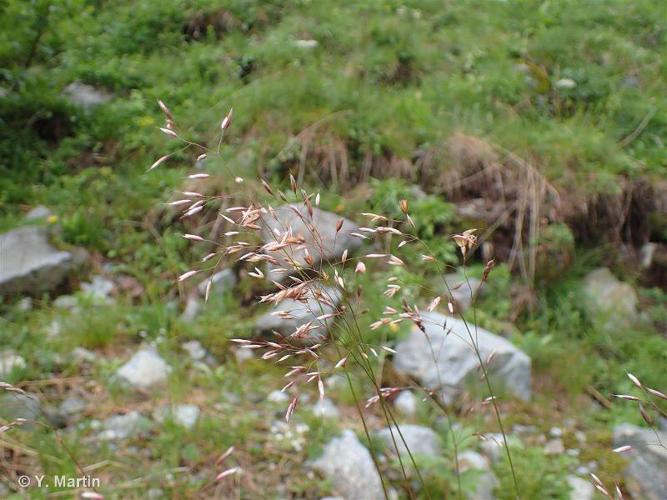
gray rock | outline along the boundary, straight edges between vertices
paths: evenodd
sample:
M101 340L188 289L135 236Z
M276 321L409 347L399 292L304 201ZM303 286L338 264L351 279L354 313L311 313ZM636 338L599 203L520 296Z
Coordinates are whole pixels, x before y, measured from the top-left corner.
M28 212L25 217L25 220L30 221L45 219L51 216L52 212L45 206L39 205Z
M33 299L30 297L24 297L18 302L17 306L19 311L24 312L28 312L32 310L33 308Z
M78 348L73 349L71 353L72 358L76 361L82 363L84 362L89 363L95 362L97 359L97 355L93 352L87 349L80 347L76 347Z
M126 414L115 415L105 420L102 425L103 430L99 433L98 438L105 441L125 439L132 437L150 428L150 421L144 417L137 411L132 411Z
M309 332L305 337L296 338L292 336L292 340L305 343L317 343L326 337L328 329L333 322L332 318L322 321L316 320L318 316L334 312L341 299L341 294L338 289L330 287L312 287L308 290L308 297L305 303L289 299L284 300L271 308L271 310L262 316L256 321L255 328L258 333L270 335L274 330L282 335L288 337L294 333L296 329L312 321L317 327ZM289 319L278 315L282 310L290 314ZM330 302L329 304L322 302L322 298Z
M646 243L641 247L639 256L640 260L640 264L642 269L648 269L651 267L658 245L655 243L650 242Z
M396 456L396 447L401 457L404 461L410 461L410 453L415 457L421 456L434 457L441 455L441 442L440 438L432 429L418 425L406 424L399 424L398 428L392 425L392 428L387 427L377 432L377 435L384 443L389 454Z
M42 414L42 406L39 398L32 394L6 393L0 396L0 417L8 421L12 421L16 419L23 418L29 422L21 427L27 429L34 428L34 426L29 424L37 421Z
M497 461L506 454L504 447L504 441L501 433L490 433L485 435L485 439L481 441L480 447L483 453L493 462ZM522 445L521 441L517 438L513 436L507 436L507 440L509 448L517 447L521 447Z
M625 477L625 484L633 497L648 500L663 500L667 499L667 452L667 450L658 443L667 443L667 433L643 428L629 424L621 424L614 428L613 443L615 447L629 445L633 448L623 454L629 462Z
M267 400L272 403L281 404L287 403L290 398L286 393L279 390L274 390L267 396Z
M426 334L414 326L407 339L397 344L394 365L397 371L416 378L428 389L439 391L443 400L449 403L462 393L468 384L479 383L478 359L470 343L470 337L462 320L435 313L422 313ZM481 328L476 328L469 323L472 335L476 338L482 360L487 360L493 352L494 358L487 366L489 376L497 388L501 385L521 399L528 400L531 394L531 360L527 355L505 339Z
M484 456L472 450L466 450L458 454L459 469L462 473L468 470L490 470L490 465L489 460Z
M577 476L569 475L566 479L568 484L570 487L570 500L592 500L594 496L594 488L592 483Z
M405 390L401 391L394 401L394 405L398 411L407 416L412 416L416 413L417 407L417 399L411 391Z
M544 447L544 451L546 455L560 455L565 452L565 448L563 442L560 438L559 438L548 441Z
M73 82L65 87L63 93L73 104L82 108L87 111L92 110L92 109L109 101L113 96L107 92L86 84L79 82Z
M153 385L165 382L168 376L171 371L171 367L165 362L153 348L144 348L139 351L117 371L117 375L132 386L138 388L145 389Z
M304 49L313 49L317 47L318 45L318 41L313 39L301 39L295 41L295 45L297 48Z
M330 481L336 494L341 496L348 500L384 500L384 495L381 480L370 453L359 441L354 432L350 430L344 430L341 436L334 438L325 446L323 454L311 465L322 473Z
M113 302L111 295L115 288L114 282L102 276L96 276L98 275L92 277L91 281L82 283L81 288L82 296L87 299L92 301L96 304L108 304Z
M181 319L185 322L191 322L195 320L200 313L202 309L203 303L197 296L192 295L187 298L185 309L181 315Z
M312 266L317 266L320 262L325 261L339 259L347 248L351 251L361 246L361 240L350 235L358 230L358 226L348 219L344 219L333 213L314 208L312 218L308 215L308 210L301 204L294 204L281 206L263 217L263 228L261 233L264 243L278 242L291 229L292 237L302 237L305 245L314 261ZM290 248L270 253L279 263L278 267L291 269L290 261L294 261L298 265L304 268L309 267L305 259L305 252L300 248ZM270 265L269 279L280 281L289 275L291 271L280 271ZM341 230L336 234L336 225L340 219L344 220Z
M182 343L181 346L188 354L193 361L201 361L205 359L208 354L206 350L199 341L193 340Z
M637 294L633 287L620 281L606 268L598 268L587 275L584 279L583 285L584 305L592 318L598 321L607 331L629 326L637 317L637 307L638 299Z
M252 359L255 357L252 349L245 347L238 347L234 352L235 357L238 363L242 363Z
M468 496L469 500L493 500L497 497L493 493L496 488L501 484L493 472L489 471L484 471L476 480L476 486L472 494Z
M157 409L154 414L154 418L159 422L164 422L167 418L171 417L174 422L189 430L195 426L201 412L199 406L192 404L182 404L173 406L166 405Z
M210 297L214 294L222 295L226 292L230 291L237 285L237 278L234 272L229 269L223 269L209 277L209 278L199 283L198 288L199 293L203 298L206 294L206 289L210 280L211 282Z
M77 311L79 308L79 303L76 297L72 295L63 295L58 297L53 301L53 305L56 309L72 311Z
M81 398L74 396L68 396L61 404L59 407L60 414L64 417L66 421L76 420L85 410L87 406L87 401Z
M50 245L46 229L39 227L24 227L0 234L0 296L21 293L35 294L53 289L61 283L77 264L75 257L72 253L65 251L59 251Z
M469 277L467 281L462 273L453 273L444 275L444 278L450 290L455 308L458 312L462 312L470 308L473 302L473 298L480 292L481 282L478 278ZM445 287L444 291L446 296L447 291Z
M341 415L338 409L335 405L330 399L325 397L316 401L312 408L314 414L323 418L337 418Z
M26 367L26 363L25 359L21 356L12 351L7 350L0 352L0 378L4 378L10 375L14 370L18 369L22 369Z

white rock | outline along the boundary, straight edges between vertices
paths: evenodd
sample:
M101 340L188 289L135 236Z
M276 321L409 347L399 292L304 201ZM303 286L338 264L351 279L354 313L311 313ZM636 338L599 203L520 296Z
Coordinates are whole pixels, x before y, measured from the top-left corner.
M28 312L32 310L33 306L33 301L31 297L24 297L19 301L17 306L19 311L24 312Z
M312 410L314 414L323 418L337 418L341 415L338 409L335 405L330 399L325 397L326 398L318 399L313 406Z
M318 46L318 42L317 40L309 39L304 39L300 40L296 40L294 45L298 48L305 49L313 49L317 47Z
M317 267L322 260L340 259L345 249L352 251L361 245L361 240L350 235L359 228L356 224L333 213L314 208L312 218L308 215L308 210L301 204L281 206L263 217L264 226L261 233L264 243L274 242L282 237L289 227L292 231L292 235L296 237L300 236L304 238L305 244L313 260L313 266ZM303 267L309 267L305 259L305 254L300 245L298 250L284 249L270 254L278 260L280 268L291 268L291 260ZM275 272L269 272L267 278L278 282L287 277L289 273ZM336 233L336 225L342 218L343 224L340 231ZM269 266L270 271L276 267Z
M0 234L0 296L4 295L28 292L32 294L51 290L58 286L75 266L75 259L72 253L64 251L59 251L50 245L46 229L39 227L26 227Z
M138 411L132 411L126 414L115 415L105 420L102 425L103 429L98 438L105 441L125 439L134 436L149 427L149 423Z
M563 443L561 439L557 438L547 442L544 448L545 455L561 455L565 452L565 448Z
M633 287L620 281L606 268L598 268L587 275L584 279L583 285L584 305L593 319L597 320L606 330L613 330L629 326L637 318L637 307L638 299L637 294Z
M7 350L0 352L0 379L9 376L12 371L18 369L24 369L27 365L25 359L21 356L12 351Z
M572 500L592 500L594 496L594 488L590 481L585 480L577 476L569 475L566 479L571 489L569 498Z
M389 454L396 455L396 447L402 459L406 460L410 460L408 450L414 456L420 456L435 457L441 455L441 439L432 429L423 426L408 424L399 424L398 427L392 425L391 429L387 427L377 432L377 436L382 440L387 448Z
M562 89L571 89L576 87L577 85L576 81L570 78L563 78L559 80L555 83L555 87Z
M167 418L171 417L175 423L189 430L195 426L201 412L199 406L192 404L181 404L172 406L166 405L159 407L154 413L154 417L158 422L163 423Z
M154 349L150 348L144 348L139 351L116 372L118 376L134 387L144 389L148 388L153 385L165 382L168 376L171 371L171 367L164 361Z
M289 401L289 396L284 392L278 390L274 390L267 396L267 400L272 403L281 404L283 404Z
M662 500L666 499L667 485L667 449L659 444L667 443L667 433L658 430L646 429L629 424L622 424L615 427L613 435L613 443L614 447L630 445L632 449L622 454L629 462L626 472L625 483L633 498L639 498L647 500Z
M203 280L198 286L198 290L201 296L205 298L206 290L209 281L211 281L211 286L210 297L214 294L221 295L226 292L231 291L238 281L235 274L231 269L224 269Z
M197 361L202 361L207 355L207 351L198 340L193 340L182 343L181 346L188 354L192 360Z
M331 482L334 492L348 500L384 500L384 495L379 475L369 451L360 443L353 431L345 429L340 436L333 439L325 446L322 456L312 463L313 467L323 473L326 478Z
M490 466L489 460L484 456L472 450L465 450L465 451L458 453L459 468L460 472L464 472L468 470L489 470Z
M473 298L481 291L481 281L476 278L470 277L466 280L465 276L461 273L452 273L444 275L444 278L451 291L452 298L457 311L462 312L470 308L473 302ZM447 290L444 288L445 298L447 298Z
M270 311L263 315L256 321L255 328L258 333L269 335L276 331L285 336L293 335L297 328L305 325L311 321L318 327L308 332L307 336L298 338L292 337L291 339L298 343L309 344L319 342L326 337L328 329L334 320L330 318L320 322L316 318L321 315L332 313L341 300L341 294L338 289L331 287L312 286L308 290L307 302L303 303L295 300L287 299L272 307ZM275 314L280 311L288 311L292 317L288 319L282 318ZM323 299L328 300L331 304L323 303Z
M97 360L97 355L93 352L87 349L81 347L77 347L72 351L71 355L74 360L80 362L86 362L91 363Z
M191 322L195 320L200 313L202 309L203 303L197 296L192 295L187 298L185 309L181 315L181 319L185 322Z
M242 363L252 359L255 357L252 349L245 347L238 347L234 352L234 354L238 363Z
M490 433L485 435L486 439L482 440L480 444L483 453L494 463L507 454L505 453L503 435L500 433ZM510 450L514 447L522 447L520 440L513 436L507 436L507 440Z
M78 310L79 306L79 303L76 297L71 295L63 295L58 297L53 301L53 305L56 309L74 311Z
M87 111L107 102L112 98L112 95L105 91L100 90L90 85L79 82L73 82L66 86L63 93L71 102Z
M412 392L413 391L405 390L401 391L394 401L394 405L398 411L407 416L412 416L416 413L417 407L417 399Z
M42 205L39 205L32 209L26 214L25 219L29 221L36 220L45 219L51 216L52 212L46 207Z
M462 393L468 384L479 383L479 361L470 344L470 336L462 320L437 313L422 313L426 335L415 326L406 340L399 343L396 347L397 352L394 356L394 365L397 371L417 378L427 389L439 391L444 402L451 402ZM472 334L476 339L483 361L494 353L493 361L486 366L489 376L497 388L502 383L508 391L527 401L531 394L531 360L527 355L508 341L484 329L469 324Z
M95 303L99 304L112 303L113 301L110 297L115 288L114 282L102 276L96 276L98 275L92 277L91 282L85 282L81 284L81 289L83 297L93 301Z

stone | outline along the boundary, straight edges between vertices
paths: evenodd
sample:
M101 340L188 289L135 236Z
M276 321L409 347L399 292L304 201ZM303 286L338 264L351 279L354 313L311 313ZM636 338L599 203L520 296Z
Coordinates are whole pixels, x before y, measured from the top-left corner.
M196 405L192 404L182 404L173 406L165 405L157 409L154 414L154 418L159 422L162 423L170 417L174 422L188 430L192 429L195 425L201 412L200 408Z
M356 224L333 213L314 208L312 218L302 204L282 205L263 217L263 227L261 233L264 243L273 243L281 240L290 228L292 237L301 237L313 260L312 266L316 267L323 261L340 259L345 250L351 251L361 246L361 239L350 235L359 229ZM279 268L292 269L291 261L304 268L310 267L306 262L304 252L299 244L299 250L289 248L269 253L277 260ZM268 279L280 281L289 275L291 271L278 271L275 266L269 266ZM343 219L341 230L336 233L336 225Z
M73 82L65 87L63 93L69 100L73 104L84 109L85 111L89 111L111 100L112 95L107 92L86 84L79 82Z
M0 234L0 296L13 294L28 293L33 295L38 293L52 290L62 283L70 272L77 266L77 260L72 253L55 249L49 242L48 234L45 228L39 227L24 227Z
M485 439L481 441L480 447L483 453L493 462L497 462L502 457L506 455L504 448L504 444L503 435L500 433L490 433L485 435ZM521 447L522 445L521 441L517 438L511 435L507 437L508 446L511 448L514 447Z
M398 448L398 452L403 460L411 460L408 451L414 456L420 456L435 457L441 455L441 439L432 429L423 426L408 424L399 424L398 427L392 425L392 428L387 427L377 432L377 436L382 440L387 448L388 453L396 456L396 448Z
M549 432L549 435L554 438L559 438L563 436L563 431L561 428L557 427L552 427Z
M381 480L370 453L362 444L352 430L344 430L341 435L332 439L325 447L322 455L312 463L313 467L324 475L330 482L336 495L340 495L347 500L385 500Z
M415 415L417 408L417 399L411 391L405 390L400 392L394 401L394 405L399 412L406 416L411 416Z
M223 270L216 272L207 279L203 280L198 286L198 292L204 298L206 294L206 289L210 280L211 282L211 288L209 294L210 298L214 294L221 295L232 290L236 285L238 280L234 272L229 269L223 269Z
M202 309L203 304L201 300L197 297L191 294L187 299L185 308L181 316L181 320L185 322L191 322L195 320L200 313Z
M9 376L14 370L19 370L25 368L27 365L25 359L21 356L12 351L7 350L0 352L0 378L4 378Z
M116 374L119 377L135 388L146 389L153 385L162 383L166 381L171 370L171 368L159 355L153 348L143 348L133 355L134 356L119 369Z
M473 299L481 289L481 280L471 277L466 280L465 276L460 273L445 274L444 278L451 291L454 306L457 312L463 312L469 309L473 303ZM443 291L447 299L447 289L445 288Z
M46 207L42 205L39 205L28 212L25 216L25 220L30 221L40 220L49 218L53 213Z
M78 348L73 349L71 353L71 357L76 361L80 363L91 363L97 361L97 355L93 352L87 349L80 347L76 347Z
M317 40L309 39L304 39L300 40L296 40L294 45L298 48L305 49L313 49L317 47L318 46L318 42Z
M79 308L79 303L76 297L72 295L63 295L56 298L53 302L53 307L60 310L77 311Z
M553 439L547 442L544 448L545 455L560 455L565 452L565 448L563 442L560 438L556 438L558 439Z
M19 311L24 312L28 312L32 310L33 308L33 299L30 297L24 297L18 302L17 307Z
M667 433L657 430L643 428L629 424L620 424L614 428L613 439L613 446L617 447L629 445L633 447L622 455L630 462L625 473L625 485L634 498L639 498L647 500L665 500L667 496L667 451L661 444L667 443Z
M572 89L576 87L577 85L576 81L570 78L563 78L559 80L555 83L555 87L561 89Z
M113 302L111 295L115 288L114 282L102 276L96 276L98 275L92 277L91 282L85 282L81 284L81 292L82 296L96 304L109 304Z
M434 313L422 313L426 334L414 326L407 339L397 344L394 359L394 367L399 372L416 378L427 389L438 391L443 401L449 404L463 392L469 384L479 384L478 358L471 346L468 332L463 320ZM494 353L491 363L487 363L487 371L497 390L503 385L508 391L523 400L531 399L531 359L507 340L479 327L469 324L472 335L476 337L482 360L486 360Z
M0 396L0 417L8 422L20 418L24 419L28 422L21 427L27 429L34 428L34 422L37 421L42 414L42 405L40 399L35 395L27 393L5 393Z
M137 411L131 411L130 413L115 415L105 420L102 424L102 430L98 436L99 439L105 441L126 439L135 436L144 431L150 429L150 421L144 417Z
M325 397L316 401L312 408L314 414L323 418L337 418L341 415L338 409L335 405L330 399Z
M319 342L326 338L328 330L333 321L332 317L323 321L315 320L318 316L334 312L341 299L341 293L337 288L313 286L308 289L308 294L305 303L291 299L287 299L272 307L270 311L261 316L255 323L255 329L257 333L271 336L273 331L277 332L286 337L294 334L296 330L310 322L314 322L315 328L311 330L301 337L290 337L297 343L301 342L306 344ZM285 318L278 315L282 310L290 313L291 318ZM330 302L324 304L323 299Z
M274 390L267 396L267 400L272 403L281 404L287 403L290 398L286 393L279 390Z
M238 363L242 363L254 358L254 354L253 349L246 347L240 347L235 350L234 353L236 359Z
M574 475L570 475L565 478L570 488L570 493L569 500L592 500L594 497L594 488L591 482Z
M472 494L469 498L471 500L494 500L496 497L493 493L496 488L501 484L493 472L489 471L485 471L478 477L477 477L475 482L476 486Z
M637 294L632 286L617 279L608 268L599 268L589 273L584 279L583 286L584 305L591 317L599 322L606 330L615 330L628 326L634 322L637 316L637 307L638 299Z
M462 473L468 470L490 470L490 464L488 458L472 450L466 450L458 453L459 470Z
M199 341L193 340L182 343L181 346L188 354L193 361L201 361L205 359L208 353Z
M60 414L64 416L66 420L70 420L74 419L82 413L84 412L87 406L87 401L81 398L74 396L69 396L60 404L59 409Z

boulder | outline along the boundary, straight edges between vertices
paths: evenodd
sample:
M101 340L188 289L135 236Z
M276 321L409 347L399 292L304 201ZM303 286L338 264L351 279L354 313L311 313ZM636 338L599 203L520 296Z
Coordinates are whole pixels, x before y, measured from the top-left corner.
M608 268L598 268L587 275L584 279L583 285L584 305L591 317L599 322L607 331L629 326L636 319L638 298L636 291L632 286L617 279Z
M390 454L396 455L396 448L403 461L410 461L410 453L415 457L420 456L435 457L441 455L441 439L432 429L423 426L408 424L400 424L397 426L387 427L377 432L377 436L382 440ZM396 446L394 444L395 439Z
M383 490L380 477L369 451L358 439L353 431L345 429L340 436L333 439L325 446L323 453L311 466L320 471L331 483L335 494L339 495L348 500L384 500L385 496Z
M70 252L57 250L49 243L48 234L45 228L37 227L24 227L0 234L0 296L21 293L37 294L46 291L51 291L63 282L66 277L78 264L76 256Z
M481 280L471 277L469 277L467 281L461 273L451 273L444 276L446 282L450 289L454 305L457 311L462 312L470 308L474 298L480 290L481 284ZM446 287L442 290L446 298L448 293Z
M531 360L524 352L516 348L511 342L488 331L468 323L470 335L463 320L436 313L423 313L425 332L414 326L408 337L397 345L394 360L395 369L399 372L417 378L425 388L439 392L444 402L451 402L464 391L469 384L479 383L479 360L471 344L470 334L475 338L482 358L485 362L493 352L492 362L486 364L487 371L496 391L500 389L501 384L509 391L521 399L528 400L531 395Z
M322 262L340 259L346 249L351 251L361 246L361 239L355 237L350 234L358 230L358 226L351 221L329 212L314 208L312 218L302 204L283 205L262 217L263 225L261 235L264 243L280 242L284 235L290 234L295 238L302 238L304 245L313 259L313 267L317 267ZM278 261L278 268L284 268L288 270L281 271L274 266L269 266L268 278L279 282L291 273L294 264L303 268L311 267L306 262L305 254L300 245L296 245L270 254ZM336 233L336 225L343 219L341 230Z
M143 348L134 354L134 356L117 370L117 376L135 388L146 389L156 384L162 383L166 381L171 370L171 368L159 355L153 348Z
M305 302L287 299L272 307L270 311L263 315L256 321L255 328L257 333L271 335L275 331L286 337L290 336L300 327L312 321L318 327L308 332L307 336L298 340L306 344L319 342L325 338L333 321L331 318L323 321L315 320L318 316L334 312L341 299L341 294L338 289L330 287L312 287ZM316 298L319 294L327 299L334 305L324 303ZM281 311L289 312L290 318L279 315Z
M614 429L613 440L614 447L630 445L631 449L623 453L629 462L625 476L625 485L634 498L639 498L647 500L665 500L667 496L667 451L664 446L667 441L667 433L656 430L642 428L629 424L621 424Z

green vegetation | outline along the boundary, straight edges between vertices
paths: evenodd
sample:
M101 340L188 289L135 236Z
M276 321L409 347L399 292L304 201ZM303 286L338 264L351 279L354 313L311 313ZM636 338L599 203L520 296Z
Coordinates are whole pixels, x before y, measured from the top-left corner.
M0 351L11 348L28 362L2 379L43 396L47 403L57 407L66 392L77 391L89 402L82 421L69 429L13 430L10 438L0 433L0 454L25 471L76 475L77 467L98 464L106 498L144 498L149 488L162 488L165 495L182 498L242 491L241 498L316 498L330 492L330 485L302 468L345 422L363 432L354 415L355 398L345 381L333 398L343 410L339 422L298 413L305 442L276 441L272 421L283 420L286 405L268 402L265 395L284 386L283 371L259 360L237 361L228 339L250 337L255 317L263 310L250 304L264 289L244 278L234 292L214 297L192 322L179 315L191 289L174 281L206 252L193 248L181 233L212 230L214 207L193 222L181 221L164 205L189 186L184 179L202 152L158 133L164 119L156 101L161 98L174 113L180 135L217 151L220 121L233 106L234 116L219 155L210 155L203 164L214 185L207 193L242 202L258 176L289 192L289 173L322 197L321 208L367 223L359 214L366 211L400 219L399 200L408 199L416 231L445 270L456 267L460 257L450 235L478 224L481 233L491 225L457 210L457 202L487 197L484 190L453 182L451 174L467 175L463 164L508 166L511 154L530 165L561 196L558 214L542 213L539 234L517 231L535 251L535 274L509 266L515 222L498 225L490 240L504 253L466 318L507 337L533 358L534 396L532 402L507 402L501 408L510 424L533 425L542 433L567 421L588 436L588 445L572 441L571 448L586 448L578 462L596 461L602 480L622 483L623 458L611 452L611 428L619 422L643 423L635 404L609 400L612 394L640 394L625 375L630 371L649 386L665 391L667 293L642 273L635 256L625 260L619 246L639 243L630 237L618 241L606 235L636 222L624 219L587 218L576 210L624 198L630 186L664 186L667 175L667 34L662 3L653 0L467 1L199 0L0 0L0 232L17 227L31 208L43 204L55 213L48 221L61 247L82 246L91 254L90 273L128 277L132 283L103 305L76 293L78 310L57 307L52 296L34 297L31 311L25 311L19 298L0 298ZM408 269L378 268L343 277L366 291L367 301L359 322L366 341L377 334L368 328L389 304L400 308L401 298L425 306L443 288L440 279L416 252L407 257ZM610 331L586 311L582 299L582 277L602 264L639 289L640 318L631 328ZM121 410L138 409L148 416L158 404L200 404L203 414L190 431L168 419L121 445L88 445L101 420ZM576 469L576 459L546 455L537 442L513 454L523 498L569 498L566 477ZM112 378L117 368L144 341L154 341L174 369L160 394L138 394L120 387ZM424 464L423 498L458 492L452 457ZM238 463L245 474L216 490L217 458L231 445L242 451ZM637 210L647 240L667 243L667 224L658 209ZM64 89L75 81L101 90L110 99L90 109L75 104ZM477 432L497 432L492 418L453 407L457 421ZM183 353L181 343L198 339L219 364L195 363ZM513 498L513 481L504 458L493 467L499 479L498 498ZM404 283L404 296L386 299L384 282L391 274ZM406 486L395 463L383 464L391 485L403 494ZM424 403L411 422L434 427L437 414ZM383 342L394 343L407 332L404 326L378 330ZM466 275L480 279L485 267L479 251L471 260ZM78 346L96 351L97 362L81 362L70 354ZM471 160L454 138L480 138ZM353 381L354 392L364 400L373 388L364 379ZM464 492L474 491L477 477L472 471L461 476ZM146 169L165 153L172 157L148 174ZM464 447L475 448L477 441L469 436ZM390 371L382 382L395 383Z

